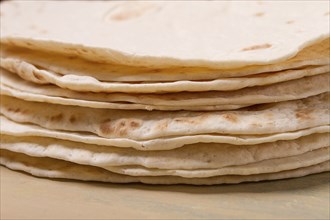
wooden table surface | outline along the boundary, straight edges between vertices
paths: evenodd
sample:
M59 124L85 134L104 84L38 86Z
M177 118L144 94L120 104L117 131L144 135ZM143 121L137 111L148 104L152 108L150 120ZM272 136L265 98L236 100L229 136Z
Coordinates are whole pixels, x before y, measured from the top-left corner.
M329 183L330 173L319 174L301 178L258 183L250 183L234 185L203 186L199 187L182 185L168 186L154 186L138 184L109 184L85 182L52 180L37 178L1 167L0 171L1 177L1 219L219 219L223 218L242 219L329 219L330 194Z

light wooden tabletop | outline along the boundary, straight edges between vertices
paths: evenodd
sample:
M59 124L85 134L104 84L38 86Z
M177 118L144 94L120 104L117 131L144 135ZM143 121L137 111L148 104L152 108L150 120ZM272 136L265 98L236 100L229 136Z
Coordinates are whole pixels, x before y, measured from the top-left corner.
M1 167L1 219L219 219L223 218L244 219L329 219L330 193L329 185L330 173L319 174L301 178L268 182L232 185L204 186L199 187L182 185L170 186L154 186L138 184L110 184L52 180L37 178Z

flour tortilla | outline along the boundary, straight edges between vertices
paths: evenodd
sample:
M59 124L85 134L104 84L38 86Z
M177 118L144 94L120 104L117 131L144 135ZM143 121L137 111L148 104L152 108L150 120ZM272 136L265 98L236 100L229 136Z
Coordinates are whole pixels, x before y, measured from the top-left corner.
M227 134L256 135L288 132L325 125L329 125L329 93L322 94L304 99L250 107L247 109L238 111L191 112L185 111L173 112L155 111L149 112L83 108L83 107L57 105L46 103L29 102L6 96L1 96L0 111L3 115L12 120L23 123L32 123L50 129L85 132L93 133L103 137L112 138L127 138L135 140L150 140L155 138L203 134Z
M146 168L169 169L169 170L180 169L188 170L221 168L229 166L234 166L254 163L266 160L300 155L318 149L327 147L330 142L330 137L328 133L316 134L289 141L280 141L255 145L239 145L202 143L187 145L177 149L164 151L140 151L132 149L125 149L107 146L90 145L76 142L64 141L57 139L28 136L26 137L20 137L5 135L1 135L1 144L0 148L37 157L49 157L69 161L80 164L90 165L102 167L133 166L142 166Z
M214 168L207 167L203 168L182 169L165 167L164 169L154 168L147 168L143 166L129 165L131 166L121 166L103 165L96 162L100 157L98 156L92 158L85 155L78 148L71 152L71 156L63 160L85 165L90 165L103 168L113 172L133 176L179 176L187 178L203 178L224 175L247 175L265 173L271 173L300 168L318 164L330 160L329 147L321 147L323 148L308 151L304 153L292 156L285 156L281 158L274 158L258 161L254 161L250 163L245 163L241 164L234 159L233 164L229 164L229 166ZM53 150L54 153L43 153L41 149L37 152L35 149L27 150L22 146L20 151L13 142L12 146L6 144L6 139L4 146L1 145L1 149L5 149L11 151L23 153L28 152L30 156L37 157L48 157L58 159L63 159L63 154L59 157L58 148ZM165 163L170 164L175 161L170 157ZM188 161L179 161L178 163L189 163L189 159ZM208 153L205 149L201 149L201 152ZM228 154L232 153L225 150L223 153ZM106 152L102 152L106 158ZM278 150L286 150L280 148ZM248 148L245 152L249 152ZM116 157L119 155L111 155ZM134 158L137 160L140 158Z
M88 144L106 146L111 146L123 148L133 148L140 151L144 151L169 150L179 148L185 145L200 143L219 143L237 145L252 145L278 141L285 140L294 140L308 135L330 133L330 126L322 126L305 129L292 132L281 133L265 135L252 135L246 136L238 135L234 136L230 135L217 135L211 134L173 137L155 139L143 141L138 141L125 138L114 138L110 139L97 136L92 134L75 132L49 130L36 125L16 123L0 115L0 120L1 122L0 127L1 134L18 137L29 137L27 136L53 138Z
M230 166L216 169L205 169L183 170L159 169L153 169L147 168L140 166L125 166L109 167L111 166L101 167L103 168L116 173L123 174L131 176L178 176L188 178L205 178L217 176L228 175L249 175L267 173L273 173L280 172L286 170L290 170L297 169L303 167L307 167L318 164L324 162L329 161L330 157L329 151L330 147L326 147L320 149L308 152L300 155L266 160L259 162L248 164L234 166Z
M18 89L12 88L0 83L0 94L10 96L28 101L39 102L44 102L56 104L67 105L73 105L77 106L98 108L111 109L117 109L130 110L141 109L151 111L151 110L172 111L182 110L197 111L205 111L226 110L230 110L237 109L245 107L250 105L212 105L202 106L204 105L196 106L179 106L181 105L174 106L152 105L141 104L127 103L116 103L110 102L94 101L77 99L58 97L54 97L46 95L24 92ZM64 90L70 92L68 93L74 92L69 90Z
M318 66L329 65L330 61L329 55L330 51L330 38L318 43L305 48L292 58L284 62L275 64L251 66L235 69L214 69L198 67L187 67L165 68L166 69L119 65L117 64L110 64L96 63L82 59L76 56L69 56L49 52L45 52L16 47L8 47L5 45L1 45L1 56L4 62L9 59L17 60L17 62L26 62L45 70L63 75L89 76L99 81L116 82L164 82L162 88L166 86L172 86L169 82L187 80L212 80L222 78L222 80L218 80L217 83L221 89L232 90L245 86L265 85L294 79L312 74L312 72L286 71L284 70L301 69L309 66L311 67ZM39 83L45 83L39 78L33 77L33 73L30 80ZM238 82L239 79L223 79L223 77L239 77L246 76L245 78L241 77L241 83ZM147 86L153 85L144 83ZM211 81L209 84L216 83Z
M237 68L249 65L262 65L282 62L292 57L304 48L329 37L329 1L320 2L308 1L302 3L293 1L278 2L274 1L261 2L255 1L240 2L232 1L194 2L170 2L166 1L148 2L116 2L100 1L91 3L86 1L80 2L71 1L67 2L53 1L20 1L16 2L4 2L1 7L1 42L9 45L22 46L36 50L43 50L75 55L99 62L106 62L138 66L203 66L221 69L228 68Z
M321 67L318 62L330 63L324 57L312 59L310 63L302 61L297 63L289 61L302 50L310 45L315 45L329 38L329 12L323 9L330 4L303 3L303 7L296 3L272 3L262 8L255 2L238 4L234 2L198 2L194 3L174 2L96 2L92 4L85 2L39 2L6 2L1 9L1 44L10 47L19 47L71 56L76 56L96 62L106 62L116 65L123 65L132 67L145 65L148 69L173 67L184 68L213 68L219 79L219 69L231 69L234 77L240 77L259 65L279 64L268 70L274 72L275 68L285 69L289 66L304 69ZM156 138L177 138L181 136L208 135L249 135L257 137L285 133L329 125L329 94L327 89L319 92L296 98L312 97L301 100L250 107L239 111L207 112L153 112L98 109L31 102L5 96L1 96L1 114L20 123L28 123L68 134L72 131L82 135L98 135L109 140L124 138L128 140L152 140ZM249 177L229 176L209 178L202 178L227 173L222 171L195 170L189 173L184 170L151 170L139 167L105 167L133 175L180 175L190 178L181 178L172 176L148 177L128 177L95 168L42 157L36 158L1 150L1 163L13 168L51 177L70 177L76 179L127 182L179 183L206 184L226 182L255 181L263 179L282 178L329 170L329 164L321 163L329 160L328 148L321 148L295 157L289 165L286 158L280 159L279 165L271 161L271 166L262 171L258 169L246 172L236 171ZM100 82L91 76L65 75L46 71L21 60L3 57L1 63L27 79L37 78L72 90L100 91ZM199 84L183 83L179 89L174 91L203 91ZM248 174L262 172L277 172L276 174L252 175ZM290 76L308 76L303 70ZM299 170L301 166L312 166L311 170ZM160 88L149 92L169 92ZM247 68L235 75L234 69ZM220 87L212 85L206 90L215 90ZM121 87L122 92L127 91L127 83ZM115 92L114 88L107 88L106 92ZM280 171L285 169L296 169L284 173ZM76 26L75 32L67 29ZM194 105L189 101L184 106ZM118 143L125 145L123 141L118 139ZM272 82L280 79L277 75ZM176 106L175 102L167 106ZM59 12L65 16L58 16ZM242 11L242 6L247 9Z
M249 105L210 105L186 106L174 105L170 106L150 104L136 104L124 101L115 101L111 102L111 97L117 96L104 93L82 93L59 88L51 85L37 85L24 81L18 77L0 68L0 90L1 94L18 98L28 101L45 102L64 105L73 105L85 107L117 109L134 109L157 110L166 110L170 111L175 110L189 110L193 111L200 110L210 111L215 110L227 110L236 109L248 106ZM127 94L123 94L125 100L126 96L137 100L140 98ZM120 98L122 97L119 93L116 98ZM66 98L68 97L74 97L72 98Z
M136 83L106 82L102 82L90 76L66 75L63 76L54 72L47 71L23 61L10 58L1 58L0 66L5 69L17 74L25 80L43 84L53 84L59 86L59 87L77 91L94 92L106 92L110 93L114 92L133 93L156 93L177 92L188 91L192 92L213 91L222 91L235 90L257 85L266 85L276 81L287 80L294 78L300 78L307 75L314 75L329 72L329 65L319 66L312 68L308 68L296 70L289 70L284 72L274 73L274 77L269 72L270 78L263 80L263 77L241 78L232 78L218 79L211 81L180 81L164 83L163 82L153 83ZM281 79L281 74L283 78Z
M93 181L119 183L130 183L139 182L149 184L180 184L203 185L226 184L231 184L245 182L254 182L267 180L284 179L304 176L312 174L330 171L330 165L329 161L308 167L274 173L261 174L244 176L236 175L211 177L209 178L185 178L172 176L144 177L136 177L118 174L97 167L82 165L50 158L40 158L32 157L22 154L15 153L1 149L0 154L0 163L9 168L15 170L23 171L39 177L54 178L79 180L88 181Z
M30 101L39 101L59 104L74 105L92 107L111 107L114 109L132 109L136 108L140 109L183 110L198 110L200 105L201 110L206 110L214 108L221 110L240 108L248 105L284 101L304 98L330 91L329 80L330 82L330 72L326 73L266 86L247 88L235 91L217 92L187 92L159 94L138 94L116 93L104 93L78 92L60 88L56 86L48 85L37 85L23 80L7 71L0 69L1 83L1 90L2 94L12 96Z

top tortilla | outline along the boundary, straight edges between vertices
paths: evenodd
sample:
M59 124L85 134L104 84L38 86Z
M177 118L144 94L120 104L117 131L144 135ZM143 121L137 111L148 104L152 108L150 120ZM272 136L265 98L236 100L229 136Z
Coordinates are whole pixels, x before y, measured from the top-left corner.
M74 54L93 61L113 63L136 66L199 66L224 69L244 67L248 65L269 64L281 62L291 58L304 48L329 37L329 1L306 1L302 2L288 1L272 1L242 2L232 1L198 2L134 2L113 2L103 1L97 2L79 1L10 1L2 3L1 12L1 42L5 44L27 47L32 49L45 50L67 54Z

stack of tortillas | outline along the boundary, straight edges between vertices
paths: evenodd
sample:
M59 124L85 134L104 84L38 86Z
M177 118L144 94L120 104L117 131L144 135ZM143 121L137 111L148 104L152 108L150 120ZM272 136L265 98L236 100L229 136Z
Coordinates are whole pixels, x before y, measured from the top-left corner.
M1 6L1 164L15 170L25 171L36 176L112 182L140 182L154 184L211 184L234 183L288 178L329 171L330 120L329 116L330 78L329 2L263 1L168 2L154 1L141 2L79 1L6 1Z

